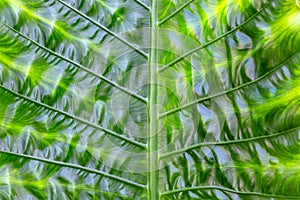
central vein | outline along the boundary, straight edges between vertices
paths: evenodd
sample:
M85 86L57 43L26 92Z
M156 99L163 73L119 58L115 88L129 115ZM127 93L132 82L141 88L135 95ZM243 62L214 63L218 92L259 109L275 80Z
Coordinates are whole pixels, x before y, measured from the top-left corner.
M158 80L157 76L158 72L157 61L157 36L158 38L157 29L158 18L157 13L157 0L152 0L151 4L150 19L151 23L150 36L150 54L148 64L149 81L148 96L148 159L148 199L153 200L159 200L159 173L158 168L159 170L158 147L158 126L157 97L157 80Z

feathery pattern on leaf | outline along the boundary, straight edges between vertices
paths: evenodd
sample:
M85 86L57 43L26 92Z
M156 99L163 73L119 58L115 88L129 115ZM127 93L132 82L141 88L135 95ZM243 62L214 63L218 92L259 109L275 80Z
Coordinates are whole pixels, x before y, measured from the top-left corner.
M1 0L0 5L0 199L184 199L300 199L300 108L300 10L299 1L283 0L101 0Z

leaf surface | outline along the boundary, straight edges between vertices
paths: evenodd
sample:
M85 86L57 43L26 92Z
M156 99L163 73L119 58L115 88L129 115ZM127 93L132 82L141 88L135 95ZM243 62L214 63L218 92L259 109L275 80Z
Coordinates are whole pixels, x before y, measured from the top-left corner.
M300 199L299 149L300 105L300 56L300 9L298 1L273 0L175 0L82 0L1 0L0 6L0 199L252 199Z

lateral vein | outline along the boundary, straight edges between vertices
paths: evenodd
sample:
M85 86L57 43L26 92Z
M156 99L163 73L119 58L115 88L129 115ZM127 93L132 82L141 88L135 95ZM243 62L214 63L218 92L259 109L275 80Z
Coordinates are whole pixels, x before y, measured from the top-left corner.
M158 22L159 27L161 25L173 17L183 9L193 2L195 0L190 0L188 1L182 5L172 13Z
M146 5L146 4L139 0L134 0L135 2L145 8L146 10L150 11L151 10L149 6Z
M32 43L45 51L77 67L87 72L111 85L116 88L122 91L127 94L136 98L145 103L147 103L147 99L137 94L122 86L121 86L102 75L98 74L91 70L72 60L64 56L57 53L46 47L42 45L25 35L19 31L15 29L1 20L0 19L0 23L1 23L5 26L12 31L16 33L22 37L28 40Z
M46 104L35 100L23 95L9 89L0 84L0 88L18 97L26 100L30 102L48 109L61 114L70 118L72 118L78 121L94 128L102 131L117 138L121 139L127 142L135 145L140 147L144 149L146 149L146 145L142 143L135 141L123 135L121 135L113 131L98 125L92 123L88 121L77 116L73 115L61 110Z
M251 21L255 18L270 5L273 0L272 0L267 3L257 12L252 16L246 20L238 26L234 28L229 31L222 34L209 42L202 45L196 48L191 50L184 54L180 56L174 60L167 64L163 67L159 69L159 73L160 73L179 62L185 58L198 51L216 42L230 34L241 28Z
M85 14L81 12L75 8L65 2L61 0L56 0L60 3L67 7L71 10L84 18L89 21L93 24L99 28L103 30L120 41L134 50L143 56L143 57L148 58L148 54L141 50L137 48L130 43L124 39L120 37L115 33L104 26L93 19L89 17Z
M289 134L300 129L300 126L284 131L268 135L259 136L250 138L235 140L224 141L216 142L199 143L194 145L188 146L190 147L180 149L170 152L162 154L161 153L160 159L162 159L178 154L184 153L191 150L206 146L220 146L232 144L237 144L244 143L253 142L261 140L268 139L275 137L281 136L282 135Z
M264 79L276 71L284 65L291 61L297 54L297 53L292 56L286 59L282 62L277 65L271 70L266 73L260 77L254 80L241 85L225 91L209 96L198 99L195 100L189 103L182 105L178 107L165 112L166 113L161 113L159 116L159 118L163 118L167 116L177 112L184 109L188 108L198 103L200 103L218 97L234 92L248 86L258 82Z
M287 196L274 194L270 194L257 192L244 191L240 191L224 187L220 186L213 185L209 186L200 186L185 188L177 189L170 191L165 192L160 195L164 196L176 193L191 191L198 190L210 190L215 189L227 192L243 195L252 195L265 197L269 197L287 199L300 199L300 197L294 196Z
M0 149L0 153L24 158L38 161L50 164L60 165L59 166L82 170L87 172L92 173L99 175L125 183L130 185L142 188L146 188L146 186L142 184L136 182L114 175L99 170L93 169L75 164L58 161L53 160L39 157L35 156L17 153L9 151L1 150Z

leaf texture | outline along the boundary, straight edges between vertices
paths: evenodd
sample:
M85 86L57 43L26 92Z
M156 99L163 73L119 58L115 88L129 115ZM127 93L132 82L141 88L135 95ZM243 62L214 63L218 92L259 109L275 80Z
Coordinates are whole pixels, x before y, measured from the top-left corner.
M0 199L300 199L300 109L300 45L300 9L298 1L284 0L151 0L1 0L0 5Z

